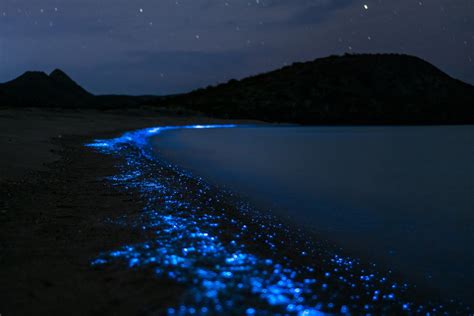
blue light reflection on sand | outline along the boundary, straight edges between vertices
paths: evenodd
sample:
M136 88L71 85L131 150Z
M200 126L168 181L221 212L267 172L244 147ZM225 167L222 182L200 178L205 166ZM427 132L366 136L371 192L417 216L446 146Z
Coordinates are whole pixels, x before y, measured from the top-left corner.
M86 145L106 154L118 155L124 162L121 166L121 173L108 178L112 183L126 190L138 191L146 204L139 218L124 220L128 224L153 233L153 238L140 244L128 245L116 250L105 252L92 261L92 265L101 266L116 261L123 262L130 268L151 267L159 278L167 278L186 285L186 291L179 306L172 306L167 309L167 314L204 314L229 313L253 315L266 314L322 315L328 313L346 314L402 312L426 314L443 311L443 306L432 303L421 305L408 301L404 293L409 286L391 281L389 277L364 269L357 260L330 253L322 271L317 262L296 268L284 262L276 262L271 255L267 257L253 253L246 244L249 239L263 243L271 253L276 253L285 246L283 239L278 241L273 231L281 230L282 224L255 220L262 233L249 231L247 225L230 217L218 204L228 194L224 192L218 194L200 178L192 178L196 186L190 187L191 174L157 160L148 147L148 138L164 131L183 128L189 129L212 128L233 128L237 125L192 125L149 128L126 133L119 137L107 140L98 140ZM250 213L249 206L242 202L236 206L242 214ZM300 255L305 256L321 250L308 247ZM228 226L232 226L236 232L231 238L225 237ZM362 295L338 295L351 290Z

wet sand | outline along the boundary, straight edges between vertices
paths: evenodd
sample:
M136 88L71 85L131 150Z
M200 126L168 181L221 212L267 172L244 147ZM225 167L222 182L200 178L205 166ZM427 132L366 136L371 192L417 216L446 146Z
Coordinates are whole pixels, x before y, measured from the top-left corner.
M376 262L360 260L326 240L283 219L270 210L257 207L234 193L213 185L179 166L174 165L154 154L149 138L153 137L158 144L162 136L176 127L163 127L128 132L116 138L97 140L89 144L104 154L123 158L120 171L109 178L110 182L126 191L139 192L144 205L141 216L118 217L115 222L154 232L153 237L140 243L126 244L102 253L92 262L96 266L106 267L119 263L125 268L139 270L153 269L157 278L165 278L186 285L178 304L169 304L169 314L185 315L200 312L204 314L286 314L305 315L374 313L387 314L469 313L469 308L455 300L409 282L402 276L382 267ZM234 126L185 126L184 129L229 128Z
M178 170L159 163L143 164L132 147L118 155L106 155L83 145L97 138L109 139L120 135L125 130L161 125L232 123L199 117L173 117L133 115L81 112L76 113L8 110L0 114L2 134L16 140L16 145L9 145L10 151L2 157L2 170L12 169L8 178L2 176L0 195L0 313L7 315L54 314L163 314L171 307L191 311L196 279L164 277L156 263L138 264L135 259L148 259L147 252L141 253L137 249L149 249L148 242L158 243L156 236L167 226L156 226L146 229L140 224L154 224L155 215L142 213L158 199L166 200L166 196L154 197L161 191L148 190L155 181L165 184L169 190L179 193L179 203L198 207L191 217L181 205L173 209L189 227L210 224L201 215L214 216L217 229L208 228L218 237L223 250L231 249L235 236L241 236L238 243L252 258L258 258L258 265L247 265L248 271L270 275L267 288L251 283L251 291L239 292L237 284L229 281L238 274L243 281L247 273L221 274L232 286L224 294L231 298L241 311L255 312L247 308L250 301L260 311L289 312L296 313L311 305L310 311L320 310L338 312L349 309L357 314L365 311L401 313L405 308L415 312L424 301L439 309L439 301L449 312L467 314L465 307L421 291L407 287L394 275L387 276L372 265L333 256L340 251L337 247L264 214L242 211L234 199L195 179L181 176ZM287 304L278 293L274 296L266 294L276 278L284 275L285 295L298 301L301 290L294 284L306 284L301 295L306 305ZM135 183L119 177L137 165L147 172ZM127 245L143 245L130 252L112 252ZM205 266L198 253L197 257L181 254L201 266ZM162 270L168 273L181 271L168 264ZM140 164L123 164L130 157ZM26 133L27 127L39 133ZM196 273L185 266L185 273ZM14 167L10 167L13 158L17 162ZM165 235L163 241L174 241ZM140 190L144 183L147 191ZM209 200L219 196L218 201ZM144 222L135 222L145 217ZM218 256L212 260L223 260ZM109 181L112 175L116 181Z
M59 159L60 155L56 151L58 143L53 141L69 135L96 136L102 133L116 133L129 130L160 125L180 125L192 122L199 122L203 123L220 121L202 117L169 116L171 114L148 110L118 110L114 111L43 109L30 108L22 109L0 108L0 143L2 147L0 159L0 181L19 179L26 176L30 171L48 170L43 164Z
M356 256L400 272L411 282L438 290L446 297L453 297L474 302L474 254L469 250L474 241L474 196L474 126L344 127L243 127L228 129L175 130L156 136L156 150L158 155L204 178L211 183L229 188L246 196L264 209L271 209L301 227L306 227L336 242Z
M141 210L141 202L138 196L118 190L103 179L117 172L117 161L84 147L85 143L97 136L112 137L121 131L159 125L223 122L202 117L174 117L152 112L107 113L92 111L63 111L28 109L24 110L0 109L0 116L0 219L0 315L51 315L64 314L79 315L105 313L110 314L144 314L171 303L179 297L181 286L170 282L157 280L149 270L138 273L117 267L104 270L91 267L91 259L97 256L101 251L148 238L147 233L128 226L110 225L110 219L117 215L138 214Z

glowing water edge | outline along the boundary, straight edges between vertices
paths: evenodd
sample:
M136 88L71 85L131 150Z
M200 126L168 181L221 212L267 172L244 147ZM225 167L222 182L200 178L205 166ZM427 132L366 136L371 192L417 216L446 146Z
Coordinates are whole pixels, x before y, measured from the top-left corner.
M158 278L183 284L185 288L177 306L168 306L153 312L186 315L190 314L255 315L275 314L279 315L372 314L472 314L470 308L454 301L433 300L416 294L416 289L396 279L390 272L382 273L377 270L375 264L363 264L359 260L341 256L341 250L314 240L298 230L287 226L265 212L253 209L246 203L229 193L208 185L205 181L159 159L152 152L148 142L148 138L167 130L186 128L235 128L235 125L189 126L159 127L129 132L117 138L105 140L97 140L87 145L105 154L117 156L121 162L120 173L109 177L111 183L126 191L139 193L145 204L142 213L135 218L119 218L111 220L152 233L153 238L143 243L128 245L112 250L106 250L91 262L96 267L118 262L133 270L152 269Z

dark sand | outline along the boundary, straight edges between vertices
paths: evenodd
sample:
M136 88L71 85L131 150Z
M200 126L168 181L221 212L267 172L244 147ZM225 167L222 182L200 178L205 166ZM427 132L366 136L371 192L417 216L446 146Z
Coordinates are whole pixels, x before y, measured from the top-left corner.
M141 314L143 308L172 304L180 289L177 285L161 281L153 277L151 272L136 273L131 270L110 268L105 271L91 267L90 261L102 251L147 238L141 232L131 228L108 224L107 219L118 214L135 214L141 211L141 203L139 199L114 189L102 178L116 173L116 161L82 146L97 136L106 137L117 135L121 131L160 125L218 123L223 121L199 117L167 117L157 113L107 113L92 111L64 111L31 109L23 110L2 109L0 116L0 315L43 315L74 314L79 315L105 313L110 314Z
M43 164L59 159L59 153L55 152L58 142L53 142L54 139L58 140L67 135L80 135L85 136L85 140L90 141L92 137L106 133L118 133L122 131L161 125L171 125L188 124L192 122L209 123L211 119L200 117L180 117L158 112L141 110L115 111L40 109L16 109L0 108L0 142L1 146L0 167L0 181L20 179L31 171L48 170Z
M94 139L113 137L126 130L162 125L229 123L233 122L199 117L176 117L164 116L159 113L104 113L92 111L73 112L29 110L0 110L0 129L2 154L0 158L0 315L35 315L144 314L161 314L167 306L178 305L186 286L157 276L150 268L128 268L118 263L100 267L91 266L91 260L101 252L152 239L153 231L136 229L131 225L110 224L110 220L119 216L139 217L144 205L137 193L113 187L105 177L117 174L120 161L110 156L100 154L84 145ZM235 235L235 228L228 224L230 218L249 223L249 239L243 241L251 252L263 256L271 256L265 242L269 233L275 234L275 240L287 242L274 256L276 261L290 263L296 267L316 263L320 267L313 275L323 280L325 271L334 266L325 256L325 250L318 254L301 257L301 248L310 240L318 239L306 234L307 240L290 236L300 234L300 230L283 228L271 231L263 230L260 222L254 222L223 201L228 217L223 219L221 227L228 239ZM353 290L333 278L327 282L332 289L339 289L338 301L343 303L354 293L361 294L358 304L370 303L372 293L361 290L366 283L361 281ZM424 302L437 296L429 293L408 291L403 296L409 300ZM199 189L192 179L189 183L190 192ZM333 293L329 291L321 298L328 302ZM388 294L388 284L380 287ZM457 313L465 307L452 307ZM385 306L380 301L377 308ZM362 264L358 269L366 269Z

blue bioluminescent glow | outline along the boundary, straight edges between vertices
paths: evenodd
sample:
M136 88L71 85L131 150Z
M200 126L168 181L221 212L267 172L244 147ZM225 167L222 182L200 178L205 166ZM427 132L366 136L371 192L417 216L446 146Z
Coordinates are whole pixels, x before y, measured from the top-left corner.
M226 125L196 125L174 126L155 127L151 128L143 129L126 133L119 137L107 140L96 140L92 143L85 145L89 147L106 148L113 150L115 146L128 143L137 145L142 146L146 144L148 138L156 135L164 131L174 130L179 129L200 129L223 128L231 128L237 126L233 124L228 124Z
M303 315L346 314L387 314L400 313L429 315L454 310L468 313L469 308L457 303L443 304L430 301L420 303L410 295L412 288L405 283L397 281L390 273L380 273L373 264L362 264L359 260L340 255L339 249L313 240L299 230L288 227L269 213L256 210L233 194L207 184L204 180L165 162L151 153L147 139L164 131L176 129L233 128L237 125L193 125L189 126L155 127L126 133L119 137L106 140L97 140L87 145L103 153L117 156L122 161L119 174L112 175L107 179L120 189L139 193L146 205L140 214L120 221L137 229L147 231L152 237L146 241L112 250L106 250L91 262L93 266L106 266L113 263L120 263L130 269L152 268L157 278L165 278L187 286L178 306L163 306L159 312L171 315L204 314L231 314L241 315L282 314Z

